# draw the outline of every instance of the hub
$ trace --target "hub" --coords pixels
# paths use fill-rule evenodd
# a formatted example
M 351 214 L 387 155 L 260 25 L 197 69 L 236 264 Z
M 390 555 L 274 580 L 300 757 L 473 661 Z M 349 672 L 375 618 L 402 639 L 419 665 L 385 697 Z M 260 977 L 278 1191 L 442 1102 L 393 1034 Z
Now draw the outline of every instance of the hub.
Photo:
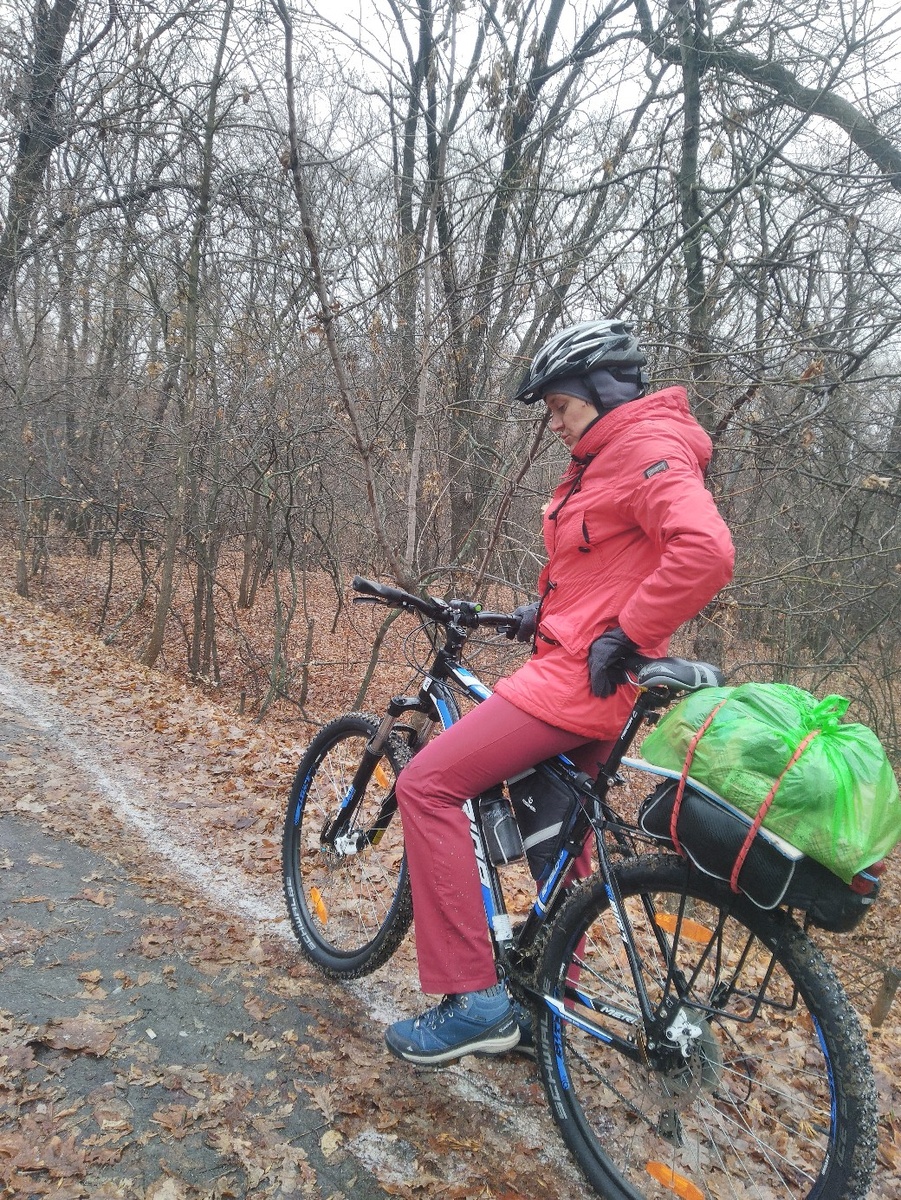
M 689 1008 L 680 1008 L 674 1017 L 663 1030 L 663 1035 L 649 1056 L 651 1063 L 667 1101 L 672 1107 L 685 1107 L 703 1092 L 712 1093 L 718 1087 L 723 1071 L 723 1058 L 719 1043 L 708 1019 L 702 1014 Z

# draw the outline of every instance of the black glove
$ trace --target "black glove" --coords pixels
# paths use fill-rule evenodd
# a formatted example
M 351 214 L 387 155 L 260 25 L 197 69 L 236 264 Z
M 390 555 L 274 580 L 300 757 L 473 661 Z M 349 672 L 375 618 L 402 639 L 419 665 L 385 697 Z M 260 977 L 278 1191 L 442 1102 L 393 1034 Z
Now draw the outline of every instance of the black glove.
M 511 615 L 515 622 L 511 621 L 511 625 L 506 634 L 509 639 L 513 639 L 523 643 L 531 642 L 535 633 L 540 602 L 536 601 L 529 604 L 517 607 Z
M 637 650 L 637 646 L 618 626 L 601 635 L 590 645 L 588 656 L 588 667 L 591 690 L 596 697 L 607 698 L 613 694 L 617 686 L 626 681 L 625 660 Z

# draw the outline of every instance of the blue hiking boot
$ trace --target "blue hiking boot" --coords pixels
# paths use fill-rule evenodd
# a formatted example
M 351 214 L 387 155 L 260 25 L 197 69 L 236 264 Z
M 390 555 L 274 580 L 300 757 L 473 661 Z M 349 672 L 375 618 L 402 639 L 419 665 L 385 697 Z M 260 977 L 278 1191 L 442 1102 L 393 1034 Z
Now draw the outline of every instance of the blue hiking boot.
M 513 1048 L 520 1038 L 520 1030 L 511 1004 L 502 983 L 483 991 L 447 996 L 435 1007 L 415 1018 L 397 1022 L 388 1028 L 385 1037 L 388 1048 L 398 1057 L 417 1065 L 439 1065 L 469 1054 L 491 1055 L 503 1053 Z

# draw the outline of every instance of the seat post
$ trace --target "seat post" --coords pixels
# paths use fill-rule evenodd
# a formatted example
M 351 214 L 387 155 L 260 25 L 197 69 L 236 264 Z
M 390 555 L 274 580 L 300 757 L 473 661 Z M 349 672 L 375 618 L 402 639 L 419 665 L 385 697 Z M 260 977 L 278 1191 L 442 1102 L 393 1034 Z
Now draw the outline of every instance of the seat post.
M 600 774 L 608 785 L 617 774 L 624 756 L 630 747 L 641 725 L 659 704 L 659 699 L 653 692 L 643 691 L 638 695 L 631 713 L 605 761 L 601 766 Z

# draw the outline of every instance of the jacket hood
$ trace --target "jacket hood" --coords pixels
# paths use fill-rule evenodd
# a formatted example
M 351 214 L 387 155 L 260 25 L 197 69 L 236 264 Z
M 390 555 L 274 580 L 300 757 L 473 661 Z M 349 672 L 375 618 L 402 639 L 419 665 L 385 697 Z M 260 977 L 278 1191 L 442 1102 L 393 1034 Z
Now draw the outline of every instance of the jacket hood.
M 679 386 L 673 386 L 626 403 L 608 412 L 588 428 L 574 449 L 570 469 L 582 466 L 611 444 L 622 439 L 651 435 L 656 427 L 665 424 L 670 431 L 676 432 L 694 454 L 703 471 L 709 464 L 713 448 L 710 438 L 691 413 L 686 390 Z

